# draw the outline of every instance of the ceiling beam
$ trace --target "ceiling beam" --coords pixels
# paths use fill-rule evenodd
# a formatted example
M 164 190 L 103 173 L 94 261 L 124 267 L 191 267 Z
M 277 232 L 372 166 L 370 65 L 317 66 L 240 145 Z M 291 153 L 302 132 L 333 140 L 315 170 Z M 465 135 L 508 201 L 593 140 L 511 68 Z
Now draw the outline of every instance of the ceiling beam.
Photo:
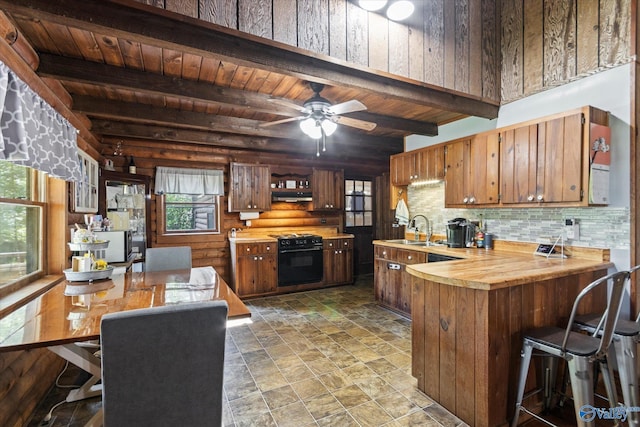
M 69 82 L 103 86 L 115 89 L 129 90 L 159 96 L 173 96 L 197 102 L 205 102 L 220 106 L 236 108 L 242 106 L 252 111 L 288 117 L 298 117 L 300 113 L 293 110 L 288 111 L 284 108 L 274 111 L 273 99 L 278 98 L 253 92 L 218 86 L 208 83 L 188 80 L 160 75 L 142 71 L 43 53 L 40 57 L 40 64 L 37 71 L 40 76 L 58 79 Z M 366 112 L 349 113 L 348 117 L 377 123 L 380 127 L 401 131 L 407 134 L 416 134 L 434 136 L 438 134 L 437 124 L 381 115 Z
M 315 141 L 308 138 L 296 141 L 261 137 L 243 136 L 188 129 L 179 129 L 167 126 L 153 125 L 145 125 L 137 123 L 129 123 L 104 120 L 94 120 L 92 130 L 97 134 L 110 137 L 149 139 L 159 141 L 182 142 L 203 145 L 267 152 L 295 154 L 315 154 L 316 150 Z M 320 156 L 327 156 L 347 157 L 356 160 L 388 160 L 389 155 L 398 153 L 403 151 L 401 139 L 383 149 L 367 149 L 361 145 L 352 144 L 348 139 L 343 142 L 332 137 L 327 139 L 327 151 Z
M 154 124 L 179 129 L 189 129 L 230 134 L 246 135 L 254 137 L 285 139 L 296 141 L 309 139 L 295 123 L 265 128 L 259 128 L 260 121 L 240 118 L 151 106 L 145 104 L 131 103 L 84 96 L 75 96 L 72 110 L 85 114 L 91 118 L 147 124 Z M 330 140 L 336 140 L 338 136 L 349 141 L 350 145 L 363 145 L 367 150 L 374 149 L 393 154 L 398 147 L 402 148 L 402 139 L 371 136 L 349 130 L 347 127 L 339 125 L 339 132 Z
M 0 8 L 28 19 L 40 19 L 85 30 L 109 35 L 162 48 L 179 50 L 208 58 L 214 58 L 250 67 L 254 67 L 336 86 L 343 86 L 383 94 L 390 98 L 464 114 L 493 119 L 497 117 L 499 106 L 497 102 L 479 99 L 473 96 L 420 82 L 385 72 L 377 71 L 325 55 L 311 53 L 302 49 L 251 35 L 183 15 L 129 1 L 113 0 L 52 1 L 48 0 L 0 0 Z

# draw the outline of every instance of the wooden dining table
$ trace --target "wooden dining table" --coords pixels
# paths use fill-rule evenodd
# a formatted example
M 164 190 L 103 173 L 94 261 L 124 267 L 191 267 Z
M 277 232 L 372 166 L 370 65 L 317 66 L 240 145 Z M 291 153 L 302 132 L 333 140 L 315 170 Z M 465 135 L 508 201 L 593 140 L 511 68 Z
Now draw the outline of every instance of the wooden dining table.
M 102 316 L 108 313 L 209 300 L 225 300 L 228 305 L 228 323 L 251 319 L 251 312 L 212 267 L 200 267 L 190 269 L 155 272 L 130 272 L 113 276 L 107 280 L 91 282 L 75 282 L 63 281 L 0 320 L 0 352 L 23 350 L 45 347 L 91 374 L 91 378 L 78 389 L 72 390 L 67 398 L 69 402 L 100 395 L 102 389 L 98 383 L 101 376 L 101 365 L 99 355 L 95 353 L 99 348 L 100 324 Z

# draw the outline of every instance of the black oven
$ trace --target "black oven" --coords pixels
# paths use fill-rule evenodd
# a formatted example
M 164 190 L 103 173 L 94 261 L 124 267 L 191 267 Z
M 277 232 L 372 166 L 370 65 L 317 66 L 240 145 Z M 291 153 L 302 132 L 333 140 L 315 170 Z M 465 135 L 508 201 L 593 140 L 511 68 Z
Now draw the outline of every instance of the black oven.
M 292 286 L 300 284 L 319 282 L 323 280 L 323 250 L 322 237 L 314 235 L 287 235 L 278 237 L 278 286 Z

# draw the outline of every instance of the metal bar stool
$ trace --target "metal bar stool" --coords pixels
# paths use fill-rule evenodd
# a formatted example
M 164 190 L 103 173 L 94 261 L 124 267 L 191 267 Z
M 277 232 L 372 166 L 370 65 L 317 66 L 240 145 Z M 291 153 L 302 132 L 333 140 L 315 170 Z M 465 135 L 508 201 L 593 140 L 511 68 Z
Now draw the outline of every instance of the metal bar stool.
M 619 316 L 625 284 L 629 276 L 628 270 L 606 276 L 593 282 L 580 292 L 576 298 L 566 329 L 555 327 L 541 327 L 528 332 L 523 338 L 522 358 L 519 375 L 516 402 L 516 410 L 511 426 L 515 427 L 518 423 L 520 412 L 523 411 L 548 424 L 553 425 L 522 405 L 527 377 L 533 349 L 567 360 L 570 377 L 577 425 L 581 427 L 594 425 L 595 416 L 582 418 L 581 410 L 584 405 L 594 405 L 593 374 L 594 363 L 600 364 L 611 408 L 617 406 L 617 398 L 611 369 L 606 358 L 613 336 L 613 332 Z M 597 337 L 586 335 L 572 330 L 580 302 L 591 291 L 601 285 L 607 286 L 610 281 L 612 283 L 610 299 L 602 316 L 602 333 Z
M 623 319 L 619 319 L 614 330 L 612 351 L 615 355 L 617 363 L 624 403 L 627 408 L 636 407 L 640 407 L 639 387 L 637 365 L 637 346 L 640 336 L 640 312 L 635 321 Z M 593 335 L 601 333 L 602 327 L 602 317 L 598 314 L 588 314 L 575 317 L 574 329 L 585 331 Z M 628 421 L 630 426 L 640 426 L 640 413 L 631 411 L 628 415 Z M 630 276 L 640 268 L 640 264 L 632 268 L 629 272 Z

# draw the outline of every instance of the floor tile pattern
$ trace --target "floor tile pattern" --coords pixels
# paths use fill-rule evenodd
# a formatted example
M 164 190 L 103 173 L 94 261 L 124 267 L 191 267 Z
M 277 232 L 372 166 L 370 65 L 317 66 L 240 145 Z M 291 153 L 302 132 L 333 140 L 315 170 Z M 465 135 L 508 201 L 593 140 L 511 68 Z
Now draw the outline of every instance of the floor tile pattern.
M 411 353 L 410 321 L 378 306 L 374 302 L 371 276 L 360 279 L 353 285 L 251 300 L 246 302 L 252 312 L 252 324 L 228 328 L 226 347 L 223 426 L 276 426 L 280 427 L 327 426 L 386 426 L 390 427 L 419 426 L 449 427 L 464 425 L 461 421 L 416 389 L 416 380 L 411 375 Z M 83 402 L 63 405 L 54 412 L 54 426 L 81 426 L 100 406 L 100 399 L 90 399 Z M 66 391 L 54 389 L 36 412 L 31 426 L 37 426 L 52 405 L 65 397 Z

